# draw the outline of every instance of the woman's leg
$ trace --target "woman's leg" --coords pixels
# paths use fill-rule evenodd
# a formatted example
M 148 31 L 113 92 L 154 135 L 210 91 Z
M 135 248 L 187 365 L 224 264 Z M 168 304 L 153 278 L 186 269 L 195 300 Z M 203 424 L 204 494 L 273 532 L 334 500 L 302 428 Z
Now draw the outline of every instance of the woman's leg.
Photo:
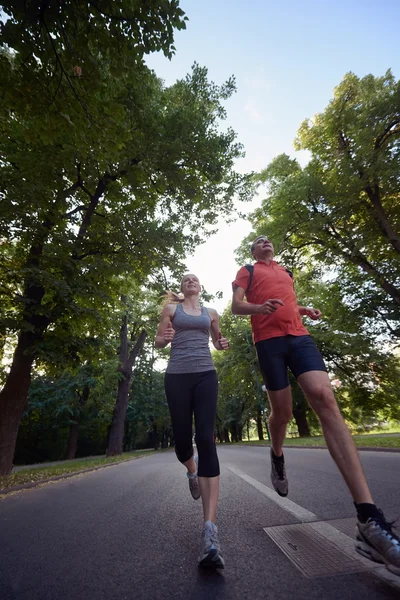
M 175 443 L 175 450 L 178 460 L 185 465 L 191 475 L 197 472 L 197 467 L 193 457 L 192 430 L 192 422 L 193 408 L 192 404 L 193 382 L 193 376 L 190 374 L 167 374 L 165 376 L 165 388 L 170 414 Z
M 194 393 L 194 407 L 196 434 L 196 442 L 199 458 L 199 480 L 203 505 L 204 521 L 199 559 L 199 566 L 210 568 L 224 568 L 224 561 L 219 542 L 217 525 L 215 525 L 219 494 L 219 463 L 215 443 L 214 432 L 216 413 L 218 386 L 217 376 L 215 370 L 199 374 L 198 381 Z
M 198 381 L 194 391 L 194 408 L 196 435 L 196 443 L 198 451 L 199 461 L 198 473 L 203 506 L 204 522 L 211 521 L 215 523 L 219 492 L 219 476 L 220 472 L 214 434 L 218 391 L 218 383 L 216 371 L 209 371 L 207 372 L 198 374 Z

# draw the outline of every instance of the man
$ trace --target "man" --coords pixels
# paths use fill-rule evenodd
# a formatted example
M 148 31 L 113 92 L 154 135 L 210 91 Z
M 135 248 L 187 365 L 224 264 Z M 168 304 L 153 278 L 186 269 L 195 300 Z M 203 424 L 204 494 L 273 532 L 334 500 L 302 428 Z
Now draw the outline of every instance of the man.
M 319 418 L 330 454 L 337 465 L 352 495 L 357 512 L 358 541 L 357 550 L 366 557 L 379 562 L 384 562 L 389 570 L 400 575 L 400 541 L 380 510 L 375 506 L 363 472 L 356 448 L 336 402 L 324 362 L 318 349 L 302 322 L 301 316 L 307 316 L 314 320 L 320 319 L 321 312 L 312 308 L 298 306 L 291 273 L 273 260 L 274 246 L 266 236 L 259 236 L 251 245 L 251 253 L 256 262 L 250 270 L 245 266 L 240 269 L 233 284 L 232 313 L 238 315 L 251 315 L 252 330 L 260 367 L 268 393 L 271 410 L 269 425 L 271 440 L 271 481 L 279 496 L 288 496 L 288 485 L 282 448 L 286 432 L 286 427 L 292 416 L 292 398 L 287 369 L 292 371 L 312 408 Z

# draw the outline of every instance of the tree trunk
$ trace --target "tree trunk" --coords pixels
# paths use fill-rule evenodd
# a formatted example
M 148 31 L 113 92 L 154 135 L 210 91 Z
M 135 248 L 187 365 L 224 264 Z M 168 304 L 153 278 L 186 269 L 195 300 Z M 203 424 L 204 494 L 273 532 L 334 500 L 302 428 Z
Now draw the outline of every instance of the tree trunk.
M 306 408 L 303 406 L 299 408 L 293 408 L 293 415 L 297 425 L 298 431 L 300 437 L 310 437 L 311 435 L 307 419 Z
M 107 456 L 111 456 L 121 454 L 123 450 L 123 444 L 126 414 L 128 405 L 130 385 L 133 365 L 137 356 L 142 350 L 147 334 L 146 330 L 142 330 L 133 348 L 129 352 L 127 315 L 125 315 L 122 323 L 120 334 L 120 366 L 119 370 L 122 376 L 118 384 L 118 390 L 116 403 L 114 408 L 107 450 Z
M 130 384 L 130 378 L 124 374 L 124 378 L 119 383 L 116 403 L 114 408 L 110 431 L 107 452 L 107 456 L 122 454 L 123 450 L 123 444 L 125 421 L 126 414 L 128 403 Z
M 12 365 L 4 386 L 0 394 L 0 476 L 11 473 L 15 448 L 20 422 L 27 407 L 29 386 L 31 381 L 31 370 L 34 359 L 33 353 L 29 352 L 37 341 L 37 335 L 30 332 L 21 332 L 14 354 Z
M 261 411 L 260 407 L 258 407 L 257 418 L 257 425 L 258 437 L 260 441 L 264 441 L 263 428 Z
M 65 455 L 66 460 L 74 459 L 76 454 L 78 440 L 79 424 L 76 422 L 70 425 L 69 433 L 66 450 Z
M 90 392 L 90 387 L 86 384 L 83 389 L 82 394 L 79 394 L 79 408 L 76 413 L 75 418 L 75 422 L 70 425 L 69 435 L 65 452 L 64 456 L 65 460 L 74 459 L 76 454 L 78 443 L 78 439 L 80 419 L 80 414 L 83 407 L 87 402 L 89 398 Z
M 230 443 L 229 432 L 227 428 L 223 428 L 223 432 L 224 440 L 225 443 Z

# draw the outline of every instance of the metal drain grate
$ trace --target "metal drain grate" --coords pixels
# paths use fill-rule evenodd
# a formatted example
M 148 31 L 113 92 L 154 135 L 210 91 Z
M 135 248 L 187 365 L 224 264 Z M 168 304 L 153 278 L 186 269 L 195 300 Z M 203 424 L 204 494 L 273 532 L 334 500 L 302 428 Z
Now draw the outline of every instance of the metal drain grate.
M 336 519 L 327 521 L 327 523 L 349 536 L 350 538 L 355 539 L 356 537 L 356 518 L 344 518 L 342 519 Z
M 368 566 L 342 552 L 331 542 L 320 534 L 307 524 L 297 524 L 293 525 L 263 528 L 265 531 L 284 553 L 302 573 L 305 577 L 312 578 L 359 572 L 368 570 Z

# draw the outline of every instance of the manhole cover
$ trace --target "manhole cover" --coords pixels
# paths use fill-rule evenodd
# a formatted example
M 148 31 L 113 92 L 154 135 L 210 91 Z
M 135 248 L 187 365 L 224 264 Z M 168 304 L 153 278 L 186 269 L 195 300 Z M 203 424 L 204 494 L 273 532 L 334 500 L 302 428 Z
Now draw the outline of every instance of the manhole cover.
M 296 525 L 269 527 L 264 529 L 265 531 L 284 553 L 302 573 L 306 577 L 311 578 L 358 572 L 369 570 L 362 562 L 340 551 L 336 546 L 316 531 L 309 524 L 294 524 Z

